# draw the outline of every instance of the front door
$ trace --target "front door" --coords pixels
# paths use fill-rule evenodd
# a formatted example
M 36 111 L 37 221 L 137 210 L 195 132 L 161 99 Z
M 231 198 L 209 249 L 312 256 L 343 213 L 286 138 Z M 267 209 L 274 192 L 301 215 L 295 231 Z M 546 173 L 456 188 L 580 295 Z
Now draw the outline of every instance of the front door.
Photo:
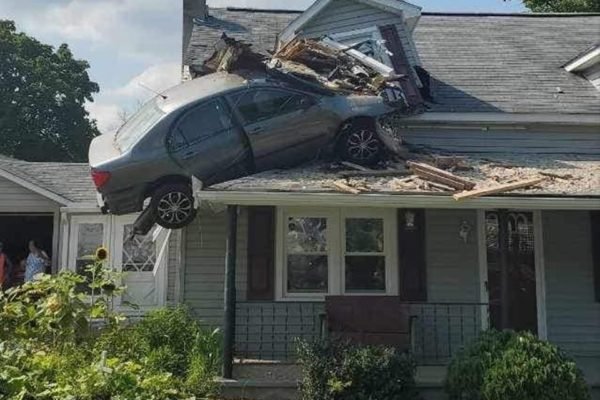
M 491 324 L 494 329 L 507 329 L 537 333 L 537 311 L 535 253 L 533 214 L 529 212 L 499 210 L 485 212 L 488 279 L 487 286 L 489 296 Z

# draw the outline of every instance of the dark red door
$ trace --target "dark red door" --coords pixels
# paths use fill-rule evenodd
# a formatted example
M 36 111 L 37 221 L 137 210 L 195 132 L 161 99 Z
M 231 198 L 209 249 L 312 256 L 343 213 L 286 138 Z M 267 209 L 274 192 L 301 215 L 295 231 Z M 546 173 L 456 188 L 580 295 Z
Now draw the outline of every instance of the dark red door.
M 495 329 L 509 329 L 537 333 L 537 313 L 534 235 L 533 216 L 531 212 L 518 212 L 501 210 L 486 212 L 486 235 L 488 274 L 487 286 L 489 295 L 491 324 Z

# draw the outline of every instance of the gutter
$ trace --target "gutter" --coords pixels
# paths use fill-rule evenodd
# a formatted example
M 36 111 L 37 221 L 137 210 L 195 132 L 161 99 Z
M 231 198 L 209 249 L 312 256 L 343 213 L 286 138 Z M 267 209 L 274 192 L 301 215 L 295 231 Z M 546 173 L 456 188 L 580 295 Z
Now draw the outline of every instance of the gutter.
M 261 191 L 251 192 L 202 190 L 195 193 L 196 198 L 202 201 L 232 205 L 252 206 L 257 205 L 290 206 L 353 207 L 410 208 L 463 209 L 514 208 L 546 210 L 600 210 L 600 197 L 555 197 L 533 196 L 492 196 L 456 201 L 450 196 L 443 195 L 387 194 L 365 194 L 357 195 L 341 193 L 313 193 L 273 192 Z
M 561 114 L 515 113 L 505 113 L 499 112 L 495 113 L 483 112 L 479 113 L 475 112 L 471 113 L 441 112 L 426 112 L 421 114 L 405 117 L 402 122 L 411 123 L 424 123 L 446 125 L 459 122 L 460 123 L 485 124 L 492 125 L 539 124 L 591 126 L 593 127 L 600 126 L 600 114 Z

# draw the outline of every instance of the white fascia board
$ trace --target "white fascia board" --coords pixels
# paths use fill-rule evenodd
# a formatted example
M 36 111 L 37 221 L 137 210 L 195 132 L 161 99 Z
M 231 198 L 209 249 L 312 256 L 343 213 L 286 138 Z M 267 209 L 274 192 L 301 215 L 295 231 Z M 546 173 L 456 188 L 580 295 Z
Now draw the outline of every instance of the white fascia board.
M 405 208 L 404 207 L 446 209 L 475 209 L 512 208 L 550 210 L 600 210 L 600 197 L 591 198 L 575 197 L 545 197 L 537 196 L 525 197 L 483 197 L 458 201 L 454 200 L 451 196 L 433 195 L 367 194 L 356 195 L 341 193 L 255 192 L 215 191 L 208 190 L 195 194 L 203 201 L 233 205 L 251 206 L 256 205 L 289 206 L 352 207 Z
M 328 5 L 332 0 L 316 0 L 310 7 L 294 20 L 280 33 L 279 38 L 279 42 L 282 46 L 287 43 L 296 37 L 298 33 L 305 25 Z
M 389 12 L 401 15 L 406 19 L 416 17 L 420 17 L 422 8 L 420 7 L 402 0 L 356 0 L 360 3 L 366 4 Z
M 570 62 L 563 67 L 568 72 L 579 72 L 584 70 L 600 62 L 600 46 L 599 46 L 582 56 Z
M 72 203 L 67 206 L 60 209 L 61 213 L 70 214 L 78 213 L 95 214 L 100 214 L 101 211 L 97 204 L 93 203 Z
M 31 182 L 21 178 L 1 168 L 0 169 L 0 176 L 27 189 L 31 191 L 65 206 L 72 204 L 72 202 L 68 199 L 44 188 L 37 185 Z
M 480 113 L 438 112 L 426 112 L 424 113 L 404 118 L 402 122 L 411 123 L 433 123 L 437 124 L 460 123 L 483 123 L 493 125 L 503 125 L 535 123 L 562 125 L 577 125 L 600 126 L 600 115 L 596 114 L 568 114 L 516 113 L 484 112 Z

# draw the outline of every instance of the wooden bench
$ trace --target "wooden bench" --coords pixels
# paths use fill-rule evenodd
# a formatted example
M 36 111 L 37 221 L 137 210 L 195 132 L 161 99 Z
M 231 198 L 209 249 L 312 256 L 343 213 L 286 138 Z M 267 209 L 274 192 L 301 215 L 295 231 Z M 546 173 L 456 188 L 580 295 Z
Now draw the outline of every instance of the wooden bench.
M 408 305 L 402 304 L 399 297 L 395 296 L 327 296 L 326 301 L 325 318 L 328 333 L 331 337 L 367 345 L 383 345 L 395 347 L 402 351 L 409 350 L 411 341 L 411 320 Z

